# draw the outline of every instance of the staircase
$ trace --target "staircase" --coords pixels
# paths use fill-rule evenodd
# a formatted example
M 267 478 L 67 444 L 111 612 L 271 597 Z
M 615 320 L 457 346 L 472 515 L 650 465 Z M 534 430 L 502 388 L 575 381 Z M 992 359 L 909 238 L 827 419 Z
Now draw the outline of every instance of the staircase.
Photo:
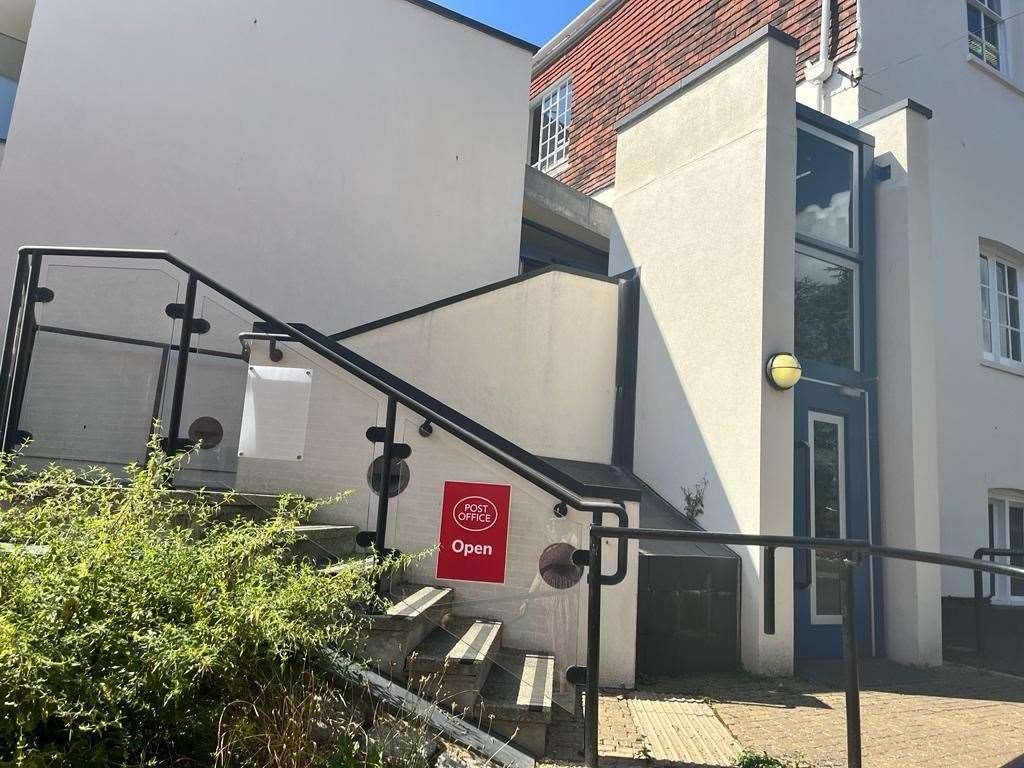
M 412 692 L 465 719 L 493 736 L 509 740 L 515 746 L 536 756 L 545 755 L 552 715 L 555 662 L 553 655 L 503 647 L 503 624 L 498 620 L 454 615 L 454 592 L 451 588 L 405 584 L 395 588 L 392 596 L 395 602 L 385 613 L 370 618 L 371 625 L 364 655 L 377 665 L 381 673 L 403 683 Z
M 296 527 L 297 539 L 290 552 L 295 559 L 310 562 L 319 569 L 329 568 L 356 553 L 357 526 L 307 523 Z M 276 514 L 280 498 L 275 495 L 240 492 L 227 493 L 206 491 L 205 495 L 214 497 L 219 507 L 219 518 L 223 521 L 242 519 L 253 521 L 267 521 Z M 177 496 L 195 497 L 195 492 L 187 490 L 175 490 Z

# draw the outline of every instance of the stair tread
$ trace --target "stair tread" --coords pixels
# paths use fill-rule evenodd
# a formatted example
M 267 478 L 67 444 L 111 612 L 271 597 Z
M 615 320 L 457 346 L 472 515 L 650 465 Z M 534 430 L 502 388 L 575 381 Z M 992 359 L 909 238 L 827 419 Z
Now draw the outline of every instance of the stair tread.
M 555 659 L 550 654 L 504 649 L 496 655 L 495 662 L 481 693 L 482 707 L 485 714 L 491 714 L 500 719 L 514 719 L 526 722 L 550 722 L 555 670 Z
M 300 533 L 336 532 L 357 530 L 357 526 L 324 524 L 306 524 L 296 526 L 295 531 Z
M 446 627 L 440 627 L 424 640 L 415 651 L 418 661 L 436 664 L 477 666 L 482 664 L 496 652 L 502 626 L 501 622 L 497 620 L 456 617 L 450 621 Z
M 410 594 L 388 608 L 385 615 L 395 618 L 414 619 L 420 616 L 444 600 L 451 597 L 453 591 L 449 588 L 441 588 L 429 586 L 424 586 L 417 589 Z

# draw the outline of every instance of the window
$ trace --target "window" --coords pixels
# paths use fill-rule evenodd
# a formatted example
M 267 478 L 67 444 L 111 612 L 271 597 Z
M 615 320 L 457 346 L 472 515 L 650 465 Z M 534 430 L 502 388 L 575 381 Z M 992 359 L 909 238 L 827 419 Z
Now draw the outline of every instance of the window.
M 858 369 L 857 351 L 858 293 L 856 268 L 853 264 L 837 257 L 818 252 L 805 253 L 802 245 L 796 254 L 795 310 L 795 354 L 800 358 L 851 369 Z
M 532 129 L 531 164 L 541 171 L 550 171 L 568 159 L 569 134 L 572 112 L 572 80 L 566 79 L 545 93 L 533 110 Z
M 850 249 L 856 249 L 855 202 L 857 192 L 856 175 L 856 146 L 809 126 L 801 125 L 797 133 L 796 218 L 796 230 L 798 234 Z
M 844 456 L 843 418 L 838 416 L 811 412 L 809 416 L 809 429 L 811 456 L 811 536 L 823 538 L 846 538 L 845 506 L 846 488 Z M 813 552 L 812 564 L 811 624 L 829 624 L 841 622 L 841 563 L 830 553 Z
M 1022 364 L 1021 313 L 1020 303 L 1021 295 L 1020 273 L 1017 265 L 1006 260 L 987 253 L 981 253 L 979 259 L 982 333 L 982 343 L 983 353 L 986 358 L 1005 364 L 1018 366 Z
M 1004 20 L 1002 16 L 1002 0 L 967 0 L 968 40 L 970 54 L 998 71 L 1004 71 L 1004 63 L 1001 51 L 1005 50 L 1004 39 Z
M 1024 552 L 1024 498 L 995 496 L 989 499 L 988 507 L 992 528 L 994 547 Z M 995 581 L 996 587 L 994 598 L 996 602 L 1019 604 L 1024 604 L 1024 579 L 1014 579 L 1004 576 L 996 576 Z M 998 559 L 1001 563 L 1024 567 L 1024 555 Z

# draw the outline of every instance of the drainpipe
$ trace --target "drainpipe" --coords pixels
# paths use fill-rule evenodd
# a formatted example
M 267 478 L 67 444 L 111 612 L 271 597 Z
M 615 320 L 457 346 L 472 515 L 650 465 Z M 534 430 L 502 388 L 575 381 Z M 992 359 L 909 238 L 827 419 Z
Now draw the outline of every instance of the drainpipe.
M 819 56 L 815 62 L 808 61 L 805 65 L 805 80 L 818 86 L 818 95 L 819 109 L 824 108 L 824 83 L 833 75 L 833 63 L 830 57 L 831 41 L 831 22 L 832 0 L 822 0 L 821 9 L 821 17 L 819 43 Z

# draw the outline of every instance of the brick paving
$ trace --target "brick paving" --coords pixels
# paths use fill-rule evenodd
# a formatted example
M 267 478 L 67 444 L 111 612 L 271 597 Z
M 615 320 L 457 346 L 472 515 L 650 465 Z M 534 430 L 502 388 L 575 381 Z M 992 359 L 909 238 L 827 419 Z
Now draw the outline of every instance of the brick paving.
M 845 768 L 845 695 L 838 663 L 805 667 L 797 677 L 784 679 L 726 676 L 659 681 L 625 694 L 605 693 L 601 699 L 601 752 L 606 768 L 629 768 L 645 766 L 729 766 L 739 746 L 793 761 L 795 765 L 817 768 Z M 867 662 L 862 665 L 862 708 L 864 764 L 866 768 L 905 768 L 909 766 L 947 766 L 958 768 L 1024 768 L 1024 678 L 948 665 L 938 669 L 915 669 L 884 662 Z M 582 766 L 580 727 L 563 716 L 552 730 L 550 766 Z

